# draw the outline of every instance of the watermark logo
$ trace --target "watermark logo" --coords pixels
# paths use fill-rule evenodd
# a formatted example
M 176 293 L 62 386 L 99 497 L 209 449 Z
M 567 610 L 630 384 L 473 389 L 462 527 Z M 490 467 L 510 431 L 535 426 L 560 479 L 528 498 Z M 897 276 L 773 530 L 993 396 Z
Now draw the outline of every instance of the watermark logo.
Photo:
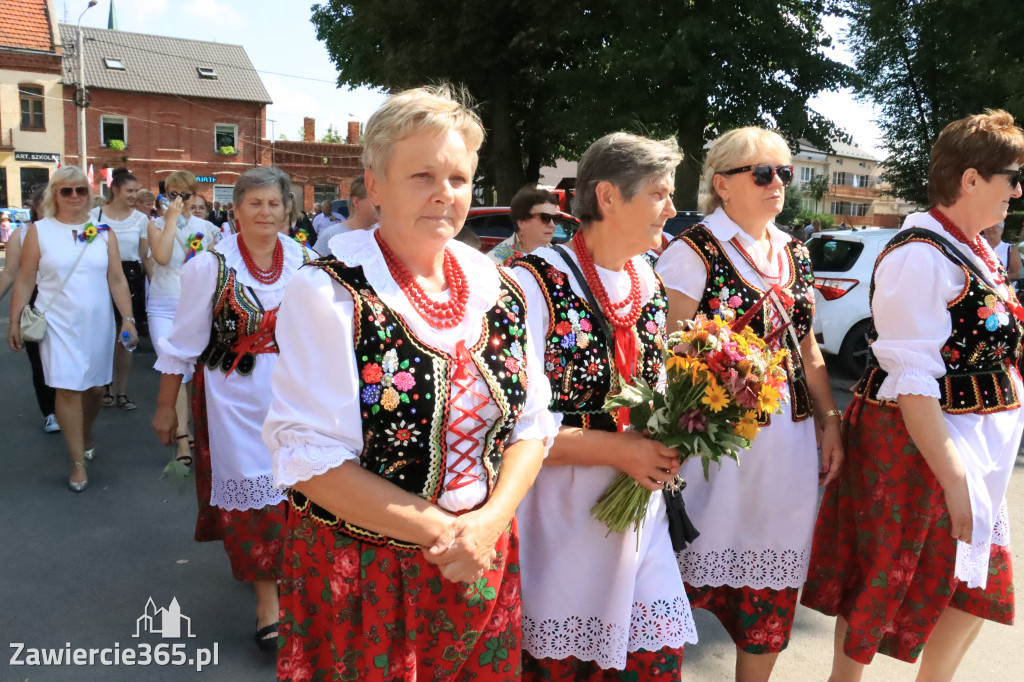
M 144 609 L 144 614 L 137 619 L 135 633 L 132 637 L 139 638 L 141 633 L 147 632 L 153 634 L 159 634 L 164 638 L 197 637 L 191 631 L 191 619 L 181 613 L 180 606 L 176 598 L 172 598 L 170 605 L 166 608 L 157 608 L 151 596 Z
M 10 666 L 151 666 L 195 666 L 195 671 L 200 672 L 207 666 L 219 664 L 219 644 L 214 642 L 211 648 L 197 648 L 189 650 L 184 643 L 162 643 L 154 645 L 142 642 L 130 647 L 123 647 L 116 641 L 112 647 L 98 648 L 87 648 L 75 647 L 69 642 L 62 648 L 29 648 L 23 643 L 11 643 L 10 647 L 14 650 L 9 662 Z M 177 599 L 173 597 L 167 608 L 157 608 L 151 596 L 145 605 L 143 615 L 137 618 L 133 638 L 140 638 L 143 634 L 158 635 L 165 639 L 194 638 L 191 619 L 183 614 Z

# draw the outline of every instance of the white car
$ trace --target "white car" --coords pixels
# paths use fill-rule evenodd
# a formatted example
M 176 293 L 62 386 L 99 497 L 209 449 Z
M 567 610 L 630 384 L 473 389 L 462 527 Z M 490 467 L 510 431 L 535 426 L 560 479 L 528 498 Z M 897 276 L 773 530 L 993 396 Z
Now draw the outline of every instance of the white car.
M 816 233 L 807 243 L 814 269 L 815 281 L 815 304 L 814 333 L 822 350 L 838 357 L 844 370 L 852 376 L 859 376 L 866 364 L 868 355 L 868 337 L 871 328 L 869 292 L 873 267 L 880 252 L 898 230 L 888 228 L 865 228 L 849 230 L 835 230 Z

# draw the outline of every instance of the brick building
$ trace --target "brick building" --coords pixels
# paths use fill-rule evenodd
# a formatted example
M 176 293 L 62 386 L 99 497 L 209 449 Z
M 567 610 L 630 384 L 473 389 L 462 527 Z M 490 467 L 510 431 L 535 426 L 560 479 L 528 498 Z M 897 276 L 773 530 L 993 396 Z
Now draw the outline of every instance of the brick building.
M 201 193 L 209 200 L 229 201 L 236 178 L 250 168 L 271 163 L 271 144 L 266 138 L 266 106 L 272 100 L 242 46 L 83 27 L 85 79 L 91 105 L 86 109 L 86 162 L 95 168 L 97 185 L 103 168 L 126 166 L 137 176 L 140 186 L 156 190 L 167 175 L 176 170 L 188 170 L 200 178 Z M 77 26 L 60 24 L 60 33 L 65 47 L 63 119 L 66 163 L 78 164 L 77 108 L 72 102 L 78 70 L 78 55 L 69 56 L 77 44 Z
M 63 121 L 61 71 L 62 52 L 51 0 L 0 0 L 0 207 L 20 207 L 31 190 L 38 184 L 45 184 L 62 159 L 65 145 L 65 130 Z
M 363 172 L 362 159 L 362 147 L 360 143 L 360 123 L 349 122 L 345 143 L 316 142 L 315 119 L 306 117 L 304 121 L 303 141 L 278 140 L 273 142 L 271 162 L 290 175 L 293 183 L 293 191 L 303 209 L 308 212 L 314 210 L 322 201 L 338 198 L 347 198 L 351 179 Z

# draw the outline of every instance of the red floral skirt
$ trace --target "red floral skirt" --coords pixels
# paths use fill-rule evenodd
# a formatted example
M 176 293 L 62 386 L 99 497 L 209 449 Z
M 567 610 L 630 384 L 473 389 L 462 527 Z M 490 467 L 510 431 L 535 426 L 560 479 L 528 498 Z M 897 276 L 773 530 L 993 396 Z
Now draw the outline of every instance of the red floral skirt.
M 198 511 L 194 537 L 197 542 L 224 540 L 224 530 L 221 525 L 221 510 L 210 504 L 212 483 L 212 471 L 204 383 L 204 367 L 197 363 L 193 378 L 193 393 L 191 401 L 194 434 L 193 469 L 195 480 L 198 505 Z
M 294 682 L 309 682 L 317 674 L 327 680 L 375 680 L 398 681 L 469 680 L 492 681 L 518 680 L 520 672 L 522 610 L 518 561 L 518 539 L 515 520 L 497 543 L 498 560 L 482 578 L 472 585 L 450 583 L 419 551 L 370 545 L 341 534 L 289 505 L 284 563 L 285 573 L 280 592 L 281 614 L 279 633 L 286 639 L 277 659 L 277 678 Z
M 278 580 L 283 577 L 282 564 L 284 544 L 285 501 L 274 505 L 268 505 L 262 508 L 237 511 L 217 509 L 224 535 L 223 543 L 231 564 L 233 576 L 237 581 Z
M 538 680 L 572 680 L 578 682 L 632 682 L 656 679 L 680 680 L 680 668 L 683 656 L 683 647 L 672 648 L 667 646 L 657 651 L 640 650 L 628 653 L 625 670 L 600 668 L 594 661 L 586 661 L 573 657 L 562 659 L 536 658 L 523 651 L 523 670 L 522 681 L 527 682 Z
M 282 578 L 281 563 L 284 541 L 285 503 L 241 511 L 225 510 L 211 504 L 212 471 L 204 385 L 204 368 L 197 364 L 193 379 L 193 393 L 191 404 L 195 439 L 193 471 L 195 476 L 198 510 L 194 539 L 199 542 L 222 540 L 231 565 L 234 578 L 239 581 L 276 580 Z
M 748 587 L 710 586 L 693 587 L 689 584 L 684 584 L 692 609 L 705 609 L 717 617 L 739 649 L 751 654 L 779 653 L 788 646 L 793 626 L 798 595 L 798 588 L 788 588 L 777 590 L 769 588 L 757 589 Z
M 986 588 L 970 589 L 954 576 L 956 550 L 942 488 L 908 436 L 898 407 L 871 404 L 856 398 L 847 410 L 846 458 L 839 477 L 827 487 L 815 528 L 809 575 L 800 603 L 829 615 L 841 615 L 849 624 L 843 651 L 856 662 L 869 663 L 877 652 L 908 662 L 916 661 L 943 611 L 950 606 L 982 618 L 1010 625 L 1013 621 L 1014 602 L 1010 548 L 993 545 Z

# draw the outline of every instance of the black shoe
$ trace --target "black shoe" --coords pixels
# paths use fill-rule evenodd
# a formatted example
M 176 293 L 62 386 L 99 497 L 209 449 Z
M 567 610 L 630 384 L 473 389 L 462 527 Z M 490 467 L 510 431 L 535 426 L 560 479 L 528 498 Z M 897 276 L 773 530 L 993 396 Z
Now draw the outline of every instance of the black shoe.
M 278 642 L 278 623 L 276 622 L 257 630 L 254 637 L 256 644 L 261 651 L 266 652 L 275 652 L 279 649 Z

